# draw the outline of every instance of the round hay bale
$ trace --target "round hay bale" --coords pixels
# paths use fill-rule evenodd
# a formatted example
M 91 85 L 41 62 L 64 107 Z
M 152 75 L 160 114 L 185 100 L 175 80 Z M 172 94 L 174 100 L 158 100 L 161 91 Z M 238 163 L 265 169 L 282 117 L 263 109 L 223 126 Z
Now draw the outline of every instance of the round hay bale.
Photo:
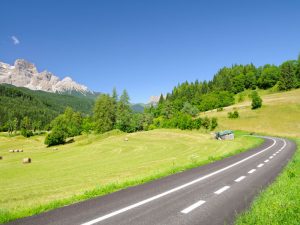
M 0 156 L 0 160 L 4 159 L 2 158 L 4 157 Z
M 14 153 L 14 150 L 9 150 L 10 153 Z
M 53 150 L 58 150 L 58 148 L 53 148 Z
M 124 140 L 124 141 L 128 141 L 128 140 L 127 136 Z
M 31 161 L 31 158 L 23 158 L 22 162 L 24 163 L 22 164 L 26 164 L 31 163 L 32 159 Z
M 19 150 L 19 152 L 23 152 L 23 150 Z
M 13 150 L 16 152 L 19 152 L 18 148 L 17 150 Z

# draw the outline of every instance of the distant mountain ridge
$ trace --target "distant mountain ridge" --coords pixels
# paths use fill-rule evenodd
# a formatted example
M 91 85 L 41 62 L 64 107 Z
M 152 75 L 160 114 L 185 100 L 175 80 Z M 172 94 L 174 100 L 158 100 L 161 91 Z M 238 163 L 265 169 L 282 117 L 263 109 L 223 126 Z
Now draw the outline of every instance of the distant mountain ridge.
M 28 88 L 32 90 L 38 90 L 55 93 L 79 93 L 83 95 L 93 94 L 93 91 L 89 90 L 86 86 L 79 84 L 74 81 L 70 77 L 66 77 L 61 80 L 56 76 L 50 72 L 46 71 L 39 72 L 35 66 L 35 65 L 23 59 L 17 59 L 13 65 L 5 64 L 7 63 L 0 62 L 0 84 L 3 83 L 10 84 L 19 87 L 24 87 Z

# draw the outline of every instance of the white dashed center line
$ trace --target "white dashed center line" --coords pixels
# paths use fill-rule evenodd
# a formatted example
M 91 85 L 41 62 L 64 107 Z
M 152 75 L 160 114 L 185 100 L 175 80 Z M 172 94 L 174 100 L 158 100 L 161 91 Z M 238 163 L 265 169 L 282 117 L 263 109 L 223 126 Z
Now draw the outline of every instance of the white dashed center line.
M 242 176 L 238 178 L 234 181 L 236 182 L 239 182 L 243 180 L 245 177 L 246 176 Z
M 257 170 L 255 169 L 253 169 L 248 172 L 250 174 L 251 174 Z
M 220 189 L 214 192 L 214 193 L 218 195 L 230 188 L 230 186 L 225 186 Z
M 263 164 L 259 164 L 257 167 L 259 168 L 265 165 Z
M 201 200 L 197 202 L 181 211 L 181 213 L 186 214 L 190 212 L 200 206 L 205 203 L 205 201 Z
M 271 159 L 274 157 L 272 156 L 268 157 Z
M 264 161 L 265 163 L 269 162 L 269 159 L 268 159 Z

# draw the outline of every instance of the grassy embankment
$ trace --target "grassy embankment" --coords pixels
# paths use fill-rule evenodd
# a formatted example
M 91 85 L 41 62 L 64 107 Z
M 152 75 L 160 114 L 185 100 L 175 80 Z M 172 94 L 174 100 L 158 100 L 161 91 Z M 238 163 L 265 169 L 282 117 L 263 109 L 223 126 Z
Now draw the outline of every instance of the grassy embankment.
M 154 130 L 152 131 L 127 134 L 115 131 L 101 135 L 83 135 L 75 138 L 75 143 L 58 146 L 58 150 L 47 148 L 43 145 L 44 136 L 35 136 L 27 139 L 20 136 L 12 137 L 0 136 L 0 155 L 4 156 L 0 163 L 0 223 L 38 213 L 89 198 L 109 193 L 130 186 L 139 184 L 190 168 L 209 163 L 237 153 L 260 144 L 263 140 L 255 138 L 238 135 L 234 141 L 223 142 L 212 140 L 210 135 L 196 131 L 162 130 Z M 32 157 L 32 163 L 25 165 L 20 162 L 25 157 Z M 9 149 L 23 149 L 24 153 L 9 153 Z M 128 141 L 123 140 L 128 137 Z
M 262 109 L 251 110 L 250 106 L 250 102 L 246 97 L 245 101 L 230 107 L 225 108 L 222 112 L 206 112 L 205 114 L 209 116 L 217 116 L 223 129 L 236 129 L 252 131 L 266 134 L 292 138 L 297 144 L 298 148 L 292 160 L 273 184 L 272 184 L 258 196 L 248 211 L 239 216 L 236 222 L 237 225 L 249 225 L 256 224 L 264 225 L 268 224 L 277 225 L 299 225 L 300 221 L 300 89 L 287 92 L 270 94 L 265 91 L 262 93 L 263 105 Z M 226 114 L 234 108 L 239 110 L 240 118 L 236 119 L 228 119 Z

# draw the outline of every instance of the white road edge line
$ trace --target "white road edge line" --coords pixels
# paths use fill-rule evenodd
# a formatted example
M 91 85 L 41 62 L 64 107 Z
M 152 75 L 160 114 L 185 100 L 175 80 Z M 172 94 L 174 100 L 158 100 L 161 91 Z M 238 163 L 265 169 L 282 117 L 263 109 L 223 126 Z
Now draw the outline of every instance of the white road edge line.
M 257 167 L 259 168 L 265 165 L 261 163 L 261 165 L 260 163 Z
M 227 190 L 231 187 L 229 186 L 225 186 L 216 191 L 214 193 L 218 195 Z
M 202 200 L 201 200 L 197 202 L 181 211 L 181 213 L 186 214 L 190 212 L 200 206 L 204 204 L 206 202 Z
M 179 186 L 152 197 L 148 198 L 136 203 L 120 209 L 105 215 L 84 223 L 80 225 L 92 225 L 101 221 L 105 220 L 109 218 L 127 211 L 145 204 L 160 198 L 172 193 L 180 190 L 199 182 L 213 176 L 229 169 L 246 161 L 268 150 L 274 146 L 277 142 L 275 139 L 267 137 L 263 137 L 265 138 L 273 140 L 273 144 L 258 152 L 239 161 L 228 166 L 201 177 Z M 286 146 L 286 142 L 283 138 L 284 144 L 282 148 L 282 149 Z
M 253 169 L 247 172 L 250 174 L 251 174 L 257 170 L 255 169 Z
M 246 176 L 242 176 L 238 178 L 235 180 L 235 182 L 239 182 L 243 180 Z
M 265 163 L 269 162 L 269 159 L 268 159 L 264 161 Z

